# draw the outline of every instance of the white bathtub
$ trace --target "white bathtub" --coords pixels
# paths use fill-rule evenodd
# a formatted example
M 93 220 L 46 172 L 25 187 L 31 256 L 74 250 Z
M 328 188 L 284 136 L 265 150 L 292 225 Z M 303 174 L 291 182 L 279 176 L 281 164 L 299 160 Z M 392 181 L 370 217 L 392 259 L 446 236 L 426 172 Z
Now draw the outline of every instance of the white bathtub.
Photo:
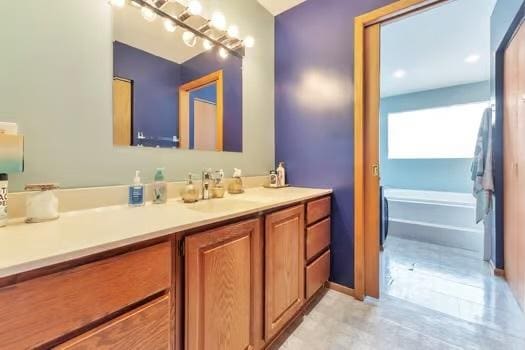
M 388 201 L 389 209 L 389 235 L 395 236 L 464 249 L 474 252 L 481 257 L 483 256 L 483 224 L 475 224 L 475 199 L 470 193 L 462 193 L 393 189 L 384 189 L 384 194 Z

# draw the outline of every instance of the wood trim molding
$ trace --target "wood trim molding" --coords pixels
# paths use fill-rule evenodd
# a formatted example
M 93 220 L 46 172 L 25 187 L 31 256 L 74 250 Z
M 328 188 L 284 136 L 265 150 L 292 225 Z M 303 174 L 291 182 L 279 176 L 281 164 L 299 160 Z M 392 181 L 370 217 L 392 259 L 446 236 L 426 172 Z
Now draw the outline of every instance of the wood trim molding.
M 491 260 L 489 260 L 490 270 L 491 268 L 492 273 L 496 276 L 505 277 L 505 273 L 504 269 L 500 269 L 496 267 L 495 266 L 493 261 Z
M 181 149 L 189 149 L 189 117 L 190 105 L 189 96 L 191 91 L 209 85 L 213 83 L 217 83 L 217 113 L 216 120 L 217 124 L 216 133 L 216 151 L 223 151 L 223 136 L 224 104 L 224 77 L 223 70 L 218 70 L 209 74 L 184 84 L 179 87 L 179 145 Z
M 328 281 L 327 283 L 326 281 L 326 286 L 328 289 L 333 290 L 352 297 L 355 297 L 355 289 L 341 285 L 337 283 Z
M 360 300 L 364 300 L 365 294 L 365 265 L 371 257 L 365 256 L 365 238 L 366 226 L 365 221 L 367 213 L 365 207 L 368 198 L 365 192 L 365 180 L 374 175 L 366 169 L 365 161 L 365 153 L 368 145 L 374 142 L 378 144 L 379 135 L 372 135 L 376 140 L 368 140 L 365 134 L 365 102 L 367 97 L 365 91 L 366 78 L 365 74 L 368 60 L 365 60 L 366 47 L 365 28 L 375 24 L 380 24 L 398 17 L 434 6 L 452 0 L 400 0 L 391 4 L 364 14 L 355 18 L 354 27 L 354 189 L 354 255 L 355 259 L 354 266 L 354 297 Z M 367 93 L 372 93 L 370 88 Z M 374 93 L 379 95 L 379 90 Z M 379 215 L 378 209 L 375 215 Z M 367 54 L 367 58 L 372 58 Z

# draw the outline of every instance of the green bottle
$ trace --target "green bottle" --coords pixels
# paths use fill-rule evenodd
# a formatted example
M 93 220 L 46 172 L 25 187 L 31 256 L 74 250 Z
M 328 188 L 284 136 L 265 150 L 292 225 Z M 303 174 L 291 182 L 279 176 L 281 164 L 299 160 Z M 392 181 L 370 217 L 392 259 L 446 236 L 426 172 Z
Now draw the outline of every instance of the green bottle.
M 155 173 L 153 187 L 153 204 L 163 204 L 167 202 L 167 184 L 165 180 L 164 172 L 164 168 L 157 168 Z

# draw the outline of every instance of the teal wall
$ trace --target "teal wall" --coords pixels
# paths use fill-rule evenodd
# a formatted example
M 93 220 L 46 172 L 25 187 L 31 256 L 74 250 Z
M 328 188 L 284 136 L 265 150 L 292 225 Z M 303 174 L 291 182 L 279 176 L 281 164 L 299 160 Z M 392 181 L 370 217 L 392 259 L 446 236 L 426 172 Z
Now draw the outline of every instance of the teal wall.
M 387 154 L 387 137 L 388 133 L 387 117 L 389 113 L 446 106 L 456 104 L 484 101 L 489 101 L 490 89 L 489 81 L 456 86 L 414 93 L 383 98 L 381 102 L 381 114 L 380 137 L 381 149 L 380 153 L 381 181 L 382 186 L 408 189 L 459 192 L 472 192 L 472 183 L 470 179 L 470 169 L 471 159 L 401 159 L 389 160 Z

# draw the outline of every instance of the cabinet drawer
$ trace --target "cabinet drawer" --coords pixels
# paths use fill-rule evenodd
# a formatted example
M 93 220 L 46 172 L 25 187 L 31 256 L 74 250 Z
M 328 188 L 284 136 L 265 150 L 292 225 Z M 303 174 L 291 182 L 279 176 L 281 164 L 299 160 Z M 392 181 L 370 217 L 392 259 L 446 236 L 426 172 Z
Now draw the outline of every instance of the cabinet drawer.
M 306 232 L 306 259 L 309 260 L 318 254 L 330 245 L 330 225 L 331 223 L 330 218 L 326 218 L 326 219 L 308 228 Z
M 147 248 L 80 266 L 74 268 L 20 283 L 0 289 L 0 342 L 3 350 L 10 349 L 33 348 L 44 344 L 145 298 L 170 287 L 171 255 L 171 244 L 167 242 Z
M 331 209 L 331 197 L 324 197 L 307 203 L 307 213 L 306 217 L 307 225 L 309 225 L 326 217 L 330 215 Z
M 145 305 L 91 331 L 67 342 L 57 347 L 56 349 L 69 349 L 73 350 L 88 349 L 110 349 L 114 350 L 149 349 L 169 349 L 170 340 L 170 309 L 169 296 L 164 296 Z
M 313 296 L 323 285 L 327 281 L 329 277 L 330 271 L 330 251 L 327 251 L 317 259 L 306 267 L 306 297 L 307 299 Z

